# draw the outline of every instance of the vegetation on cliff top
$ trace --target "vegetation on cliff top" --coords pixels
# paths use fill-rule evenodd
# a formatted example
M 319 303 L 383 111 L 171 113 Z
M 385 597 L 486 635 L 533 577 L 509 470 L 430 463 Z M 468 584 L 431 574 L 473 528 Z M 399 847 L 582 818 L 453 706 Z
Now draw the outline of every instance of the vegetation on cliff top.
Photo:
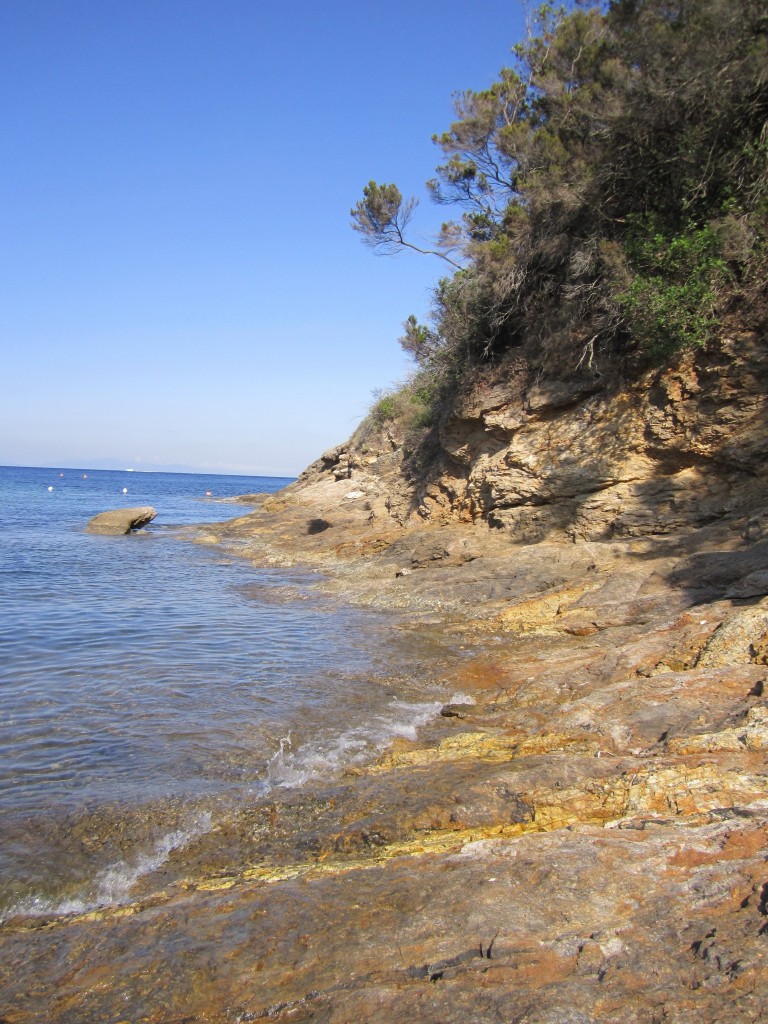
M 681 348 L 708 344 L 725 317 L 735 313 L 752 325 L 764 322 L 768 199 L 768 3 L 764 0 L 614 0 L 606 5 L 579 3 L 568 10 L 545 3 L 538 11 L 527 39 L 512 48 L 513 61 L 487 90 L 455 95 L 456 121 L 434 140 L 445 159 L 427 186 L 434 201 L 460 210 L 459 218 L 446 223 L 433 248 L 415 247 L 406 234 L 417 203 L 392 186 L 370 182 L 352 212 L 353 224 L 370 246 L 390 253 L 407 248 L 438 255 L 455 268 L 435 289 L 430 323 L 407 319 L 401 342 L 420 368 L 407 390 L 406 408 L 416 409 L 414 422 L 425 422 L 437 399 L 472 367 L 516 348 L 536 367 L 551 374 L 637 367 L 664 360 Z

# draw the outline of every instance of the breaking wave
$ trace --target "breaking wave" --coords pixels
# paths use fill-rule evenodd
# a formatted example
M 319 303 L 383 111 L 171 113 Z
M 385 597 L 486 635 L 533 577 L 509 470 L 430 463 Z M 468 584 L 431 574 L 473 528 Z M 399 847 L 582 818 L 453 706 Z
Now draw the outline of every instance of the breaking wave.
M 280 740 L 279 748 L 270 759 L 267 766 L 267 787 L 296 788 L 310 781 L 369 760 L 384 750 L 397 738 L 416 739 L 419 728 L 434 718 L 442 706 L 441 702 L 409 702 L 393 700 L 386 712 L 374 716 L 366 723 L 353 727 L 334 736 L 318 737 L 295 748 L 290 733 Z
M 140 878 L 156 870 L 166 862 L 174 850 L 182 849 L 195 839 L 211 830 L 212 821 L 210 813 L 205 812 L 198 815 L 188 827 L 170 832 L 156 841 L 151 850 L 140 853 L 128 860 L 122 860 L 110 865 L 98 873 L 86 890 L 79 895 L 61 900 L 36 896 L 25 897 L 0 915 L 0 923 L 18 915 L 39 916 L 80 914 L 110 906 L 120 905 L 130 901 L 132 888 Z

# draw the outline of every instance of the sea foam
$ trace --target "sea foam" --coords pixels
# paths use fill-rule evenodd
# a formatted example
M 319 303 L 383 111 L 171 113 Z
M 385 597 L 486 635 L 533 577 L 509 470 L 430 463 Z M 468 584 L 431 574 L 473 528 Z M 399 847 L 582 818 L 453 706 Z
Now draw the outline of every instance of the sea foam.
M 91 884 L 78 895 L 61 900 L 37 896 L 25 897 L 0 915 L 0 923 L 20 915 L 37 916 L 81 914 L 106 907 L 124 904 L 130 901 L 132 888 L 140 878 L 156 870 L 166 862 L 174 850 L 182 849 L 195 839 L 211 830 L 212 822 L 210 813 L 205 812 L 196 816 L 187 827 L 169 832 L 154 843 L 150 850 L 140 852 L 128 860 L 122 860 L 106 867 L 95 876 Z

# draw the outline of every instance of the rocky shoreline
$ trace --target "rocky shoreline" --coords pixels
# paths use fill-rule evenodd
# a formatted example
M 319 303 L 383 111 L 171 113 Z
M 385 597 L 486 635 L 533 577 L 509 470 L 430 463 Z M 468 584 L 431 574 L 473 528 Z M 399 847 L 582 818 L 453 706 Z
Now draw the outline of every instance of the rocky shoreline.
M 0 929 L 0 1018 L 11 1024 L 31 1022 L 182 1021 L 531 1021 L 758 1021 L 767 1015 L 768 706 L 762 693 L 768 676 L 768 543 L 760 510 L 670 535 L 579 543 L 547 542 L 523 547 L 483 524 L 415 525 L 407 529 L 371 518 L 346 480 L 327 476 L 264 499 L 254 512 L 197 536 L 260 563 L 310 565 L 323 571 L 321 587 L 349 601 L 401 610 L 401 631 L 450 643 L 461 656 L 445 666 L 446 678 L 471 699 L 449 706 L 416 742 L 399 741 L 377 763 L 256 805 L 197 841 L 140 884 L 132 904 L 58 919 L 16 919 Z
M 768 1017 L 768 509 L 762 466 L 766 446 L 766 362 L 759 337 L 746 336 L 646 376 L 629 391 L 577 381 L 548 383 L 502 364 L 478 380 L 431 437 L 432 459 L 416 474 L 407 441 L 386 425 L 326 454 L 292 485 L 230 522 L 196 530 L 192 538 L 263 565 L 317 569 L 319 588 L 339 600 L 395 612 L 391 640 L 441 651 L 445 692 L 461 694 L 412 740 L 397 740 L 378 762 L 271 796 L 237 812 L 139 880 L 130 904 L 59 918 L 17 918 L 0 927 L 0 1020 L 8 1024 L 239 1022 L 522 1022 L 529 1024 L 756 1022 Z

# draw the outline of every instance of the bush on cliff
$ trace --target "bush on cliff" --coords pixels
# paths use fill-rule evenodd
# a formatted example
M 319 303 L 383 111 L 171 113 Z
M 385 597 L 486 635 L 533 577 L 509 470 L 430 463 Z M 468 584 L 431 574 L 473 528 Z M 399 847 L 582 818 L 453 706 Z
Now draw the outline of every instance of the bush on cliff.
M 433 251 L 460 268 L 438 283 L 428 326 L 409 318 L 401 341 L 420 366 L 412 388 L 431 373 L 431 395 L 439 397 L 468 368 L 518 346 L 533 365 L 552 373 L 634 366 L 664 359 L 681 347 L 706 344 L 734 306 L 757 321 L 764 318 L 768 197 L 768 8 L 763 0 L 613 0 L 604 9 L 583 2 L 568 12 L 544 3 L 528 39 L 512 48 L 513 62 L 486 91 L 465 91 L 455 97 L 456 121 L 434 140 L 445 158 L 427 187 L 436 202 L 460 209 L 460 218 L 445 225 Z M 416 205 L 393 187 L 371 183 L 352 212 L 354 224 L 371 245 L 393 251 L 408 245 L 404 231 Z

